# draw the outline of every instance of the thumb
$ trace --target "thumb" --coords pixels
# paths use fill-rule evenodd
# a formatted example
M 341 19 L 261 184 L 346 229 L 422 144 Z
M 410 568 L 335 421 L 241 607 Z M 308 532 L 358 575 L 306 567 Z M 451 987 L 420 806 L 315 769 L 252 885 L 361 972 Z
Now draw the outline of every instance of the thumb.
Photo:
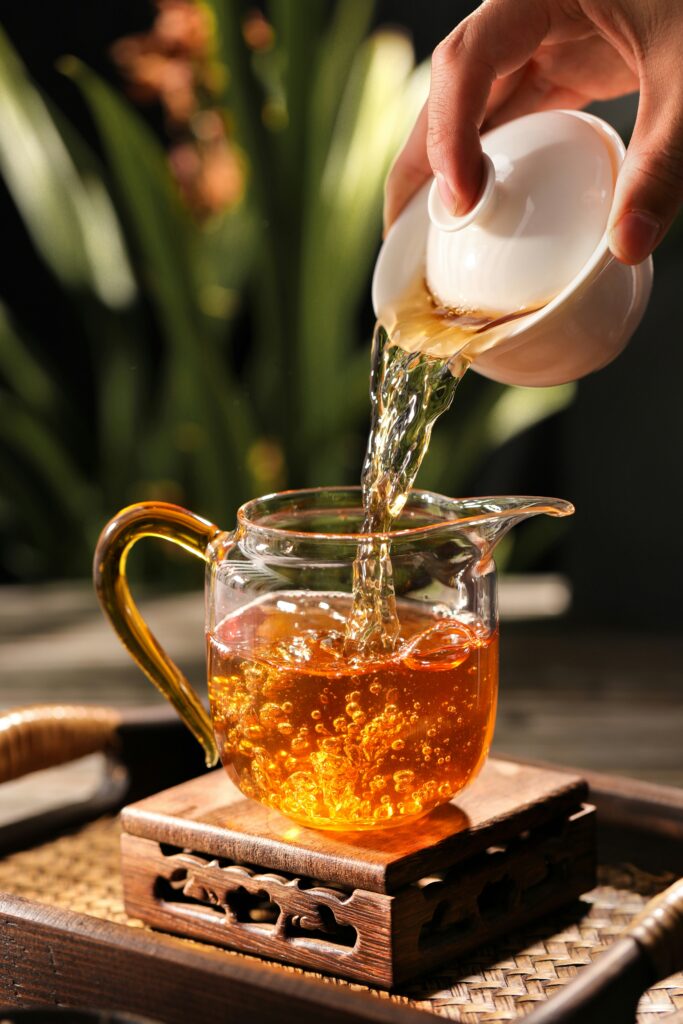
M 641 82 L 641 93 L 635 129 L 618 180 L 608 229 L 610 249 L 619 261 L 629 264 L 637 264 L 646 258 L 664 237 L 683 201 L 683 89 L 676 89 L 676 80 L 681 74 L 672 65 L 666 89 L 658 87 L 646 79 Z

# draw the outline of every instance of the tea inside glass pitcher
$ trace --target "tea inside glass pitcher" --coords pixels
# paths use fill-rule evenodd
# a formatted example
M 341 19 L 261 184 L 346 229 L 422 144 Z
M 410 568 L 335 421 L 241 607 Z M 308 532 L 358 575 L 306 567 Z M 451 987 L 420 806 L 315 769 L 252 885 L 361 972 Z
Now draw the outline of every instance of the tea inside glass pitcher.
M 369 659 L 348 659 L 343 652 L 344 631 L 354 600 L 346 593 L 282 591 L 258 600 L 223 621 L 209 633 L 209 693 L 217 740 L 225 762 L 237 778 L 243 792 L 297 820 L 320 827 L 369 828 L 413 820 L 452 797 L 476 774 L 488 751 L 495 718 L 498 634 L 479 621 L 468 624 L 437 614 L 427 603 L 398 602 L 399 633 L 393 651 Z
M 236 533 L 213 547 L 207 610 L 208 684 L 215 740 L 224 765 L 246 795 L 302 823 L 328 829 L 378 829 L 409 823 L 450 799 L 474 778 L 487 756 L 494 727 L 498 674 L 498 634 L 493 549 L 500 538 L 520 519 L 541 513 L 563 515 L 571 509 L 566 503 L 534 498 L 447 499 L 428 492 L 411 491 L 390 533 L 368 535 L 360 531 L 365 515 L 360 488 L 324 488 L 271 495 L 243 506 Z M 355 610 L 357 553 L 365 544 L 390 550 L 391 592 L 398 629 L 390 645 L 361 649 L 348 645 L 348 624 Z
M 364 514 L 359 488 L 325 488 L 271 495 L 251 501 L 239 511 L 237 529 L 228 533 L 186 510 L 165 503 L 145 502 L 123 509 L 103 530 L 95 555 L 95 582 L 102 605 L 124 644 L 149 678 L 171 701 L 205 749 L 209 765 L 220 758 L 246 795 L 313 827 L 349 830 L 384 828 L 411 822 L 452 797 L 473 778 L 487 756 L 495 717 L 498 635 L 493 547 L 518 521 L 536 514 L 568 515 L 572 506 L 556 499 L 500 497 L 459 501 L 412 490 L 391 532 L 370 535 L 359 532 Z M 146 535 L 172 541 L 206 562 L 209 716 L 187 680 L 151 634 L 129 594 L 126 559 L 133 544 Z M 386 545 L 391 554 L 391 593 L 399 628 L 390 648 L 361 651 L 347 649 L 347 628 L 354 606 L 355 561 L 361 545 Z

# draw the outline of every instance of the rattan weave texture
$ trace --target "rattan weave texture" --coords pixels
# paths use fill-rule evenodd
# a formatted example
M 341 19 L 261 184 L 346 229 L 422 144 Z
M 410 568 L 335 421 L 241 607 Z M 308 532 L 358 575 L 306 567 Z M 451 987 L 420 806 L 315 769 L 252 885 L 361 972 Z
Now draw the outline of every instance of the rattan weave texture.
M 666 887 L 674 876 L 647 874 L 630 865 L 600 867 L 599 885 L 584 896 L 579 905 L 511 934 L 459 962 L 393 994 L 367 989 L 380 998 L 401 1002 L 465 1024 L 500 1024 L 518 1019 L 566 983 L 619 935 L 652 895 Z M 0 860 L 0 891 L 134 927 L 148 927 L 128 917 L 124 911 L 119 870 L 119 828 L 116 818 L 103 818 L 75 832 Z M 678 974 L 654 986 L 642 997 L 637 1024 L 654 1024 L 683 1009 L 683 974 Z M 365 986 L 326 977 L 328 983 L 364 990 Z M 279 969 L 304 973 L 300 969 L 278 964 Z M 225 956 L 244 956 L 227 950 Z

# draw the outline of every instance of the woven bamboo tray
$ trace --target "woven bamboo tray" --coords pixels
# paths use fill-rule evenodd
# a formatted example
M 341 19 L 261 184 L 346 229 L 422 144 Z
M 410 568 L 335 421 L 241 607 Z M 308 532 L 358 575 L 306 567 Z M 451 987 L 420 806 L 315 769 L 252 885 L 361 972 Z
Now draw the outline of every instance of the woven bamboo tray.
M 155 932 L 124 912 L 119 866 L 119 822 L 113 813 L 0 858 L 0 1005 L 24 1006 L 39 1003 L 107 1006 L 169 1021 L 238 1020 L 246 1012 L 256 1020 L 281 1021 L 283 1008 L 305 1021 L 379 1021 L 420 1024 L 424 1012 L 466 1024 L 495 1024 L 516 1020 L 555 994 L 614 941 L 652 895 L 664 889 L 680 872 L 683 829 L 683 795 L 665 788 L 593 777 L 591 792 L 602 824 L 603 858 L 596 886 L 574 906 L 496 941 L 442 970 L 390 993 L 291 967 Z M 676 974 L 648 990 L 640 1001 L 637 1024 L 654 1024 L 683 1009 L 683 974 Z

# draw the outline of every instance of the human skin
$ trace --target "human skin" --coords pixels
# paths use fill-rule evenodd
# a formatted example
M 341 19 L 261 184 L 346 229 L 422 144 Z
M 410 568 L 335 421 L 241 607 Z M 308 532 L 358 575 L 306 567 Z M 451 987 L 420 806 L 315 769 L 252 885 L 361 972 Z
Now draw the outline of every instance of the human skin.
M 385 200 L 385 231 L 412 196 L 434 173 L 444 202 L 453 213 L 464 214 L 474 203 L 480 190 L 483 167 L 480 132 L 528 113 L 556 108 L 582 108 L 594 100 L 609 99 L 640 90 L 636 124 L 620 174 L 608 225 L 610 249 L 620 262 L 635 264 L 646 258 L 664 237 L 683 201 L 683 4 L 678 0 L 486 0 L 433 50 L 430 96 L 388 177 Z

